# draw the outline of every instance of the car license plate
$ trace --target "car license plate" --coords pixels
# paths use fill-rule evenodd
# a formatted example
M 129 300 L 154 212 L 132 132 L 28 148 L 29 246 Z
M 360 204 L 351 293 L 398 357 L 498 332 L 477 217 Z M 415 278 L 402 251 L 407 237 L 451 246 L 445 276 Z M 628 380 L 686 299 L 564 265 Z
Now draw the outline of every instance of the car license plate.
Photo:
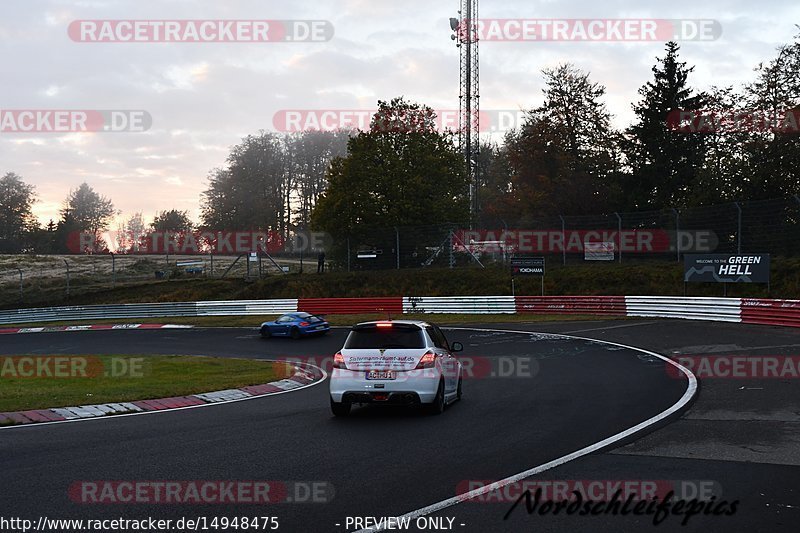
M 381 371 L 374 370 L 366 372 L 366 380 L 392 380 L 396 379 L 396 373 L 393 371 Z

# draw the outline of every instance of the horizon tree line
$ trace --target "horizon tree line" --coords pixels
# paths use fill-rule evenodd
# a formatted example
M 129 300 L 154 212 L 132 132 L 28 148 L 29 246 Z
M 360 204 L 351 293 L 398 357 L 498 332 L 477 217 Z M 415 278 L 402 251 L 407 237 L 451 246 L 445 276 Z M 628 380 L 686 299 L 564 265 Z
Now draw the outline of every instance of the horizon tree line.
M 743 199 L 757 200 L 800 194 L 800 135 L 795 132 L 717 130 L 704 133 L 682 133 L 668 126 L 668 116 L 676 110 L 693 110 L 723 114 L 739 110 L 758 111 L 773 117 L 794 110 L 800 115 L 800 34 L 793 41 L 778 48 L 776 57 L 755 67 L 755 79 L 739 87 L 727 86 L 699 90 L 690 83 L 694 68 L 681 59 L 679 44 L 670 41 L 652 66 L 652 78 L 639 89 L 639 100 L 633 103 L 634 122 L 622 130 L 615 129 L 605 102 L 606 87 L 592 80 L 589 74 L 569 62 L 541 70 L 544 82 L 542 104 L 529 110 L 522 125 L 506 134 L 501 144 L 484 144 L 480 162 L 481 220 L 502 220 L 521 227 L 538 218 L 560 214 L 576 215 L 692 207 Z M 380 103 L 370 131 L 307 132 L 288 134 L 260 131 L 232 147 L 223 167 L 210 170 L 200 201 L 200 220 L 193 224 L 185 211 L 161 211 L 149 226 L 137 212 L 118 226 L 125 231 L 164 228 L 176 231 L 195 227 L 273 230 L 288 239 L 293 232 L 312 228 L 338 234 L 359 227 L 466 222 L 463 200 L 467 185 L 456 154 L 454 133 L 436 131 L 434 113 L 429 107 L 400 98 Z M 0 178 L 0 252 L 33 251 L 43 253 L 63 252 L 62 238 L 71 231 L 89 231 L 99 236 L 118 214 L 111 200 L 95 192 L 86 182 L 70 191 L 56 221 L 50 220 L 43 228 L 33 215 L 36 190 L 12 171 Z M 380 129 L 388 117 L 396 123 L 413 119 L 413 132 Z

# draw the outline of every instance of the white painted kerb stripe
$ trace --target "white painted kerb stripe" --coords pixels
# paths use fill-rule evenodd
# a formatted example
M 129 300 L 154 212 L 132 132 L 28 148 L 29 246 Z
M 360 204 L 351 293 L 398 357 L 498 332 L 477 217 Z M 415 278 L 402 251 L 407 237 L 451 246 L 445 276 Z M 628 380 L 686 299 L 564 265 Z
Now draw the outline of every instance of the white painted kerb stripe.
M 0 431 L 21 430 L 75 422 L 118 420 L 127 417 L 160 414 L 192 409 L 205 408 L 250 400 L 267 398 L 273 396 L 285 394 L 318 385 L 328 379 L 328 374 L 324 369 L 308 363 L 300 363 L 306 366 L 315 368 L 320 371 L 322 377 L 317 381 L 288 389 L 261 395 L 249 395 L 244 397 L 202 404 L 162 410 L 145 411 L 130 403 L 121 403 L 122 406 L 129 406 L 133 412 L 110 416 L 91 416 L 81 417 L 68 410 L 72 408 L 49 409 L 63 416 L 66 420 L 37 423 L 0 426 Z M 259 361 L 281 362 L 293 364 L 299 363 L 283 360 L 261 359 L 253 359 Z
M 434 513 L 463 502 L 491 492 L 510 484 L 559 466 L 573 460 L 589 454 L 626 438 L 665 419 L 679 410 L 691 401 L 697 390 L 697 379 L 689 369 L 662 355 L 640 348 L 603 340 L 549 333 L 546 335 L 596 342 L 625 348 L 645 353 L 659 358 L 674 366 L 685 374 L 688 380 L 688 387 L 683 396 L 671 407 L 655 416 L 610 437 L 544 464 L 540 465 L 493 483 L 405 514 L 397 518 L 408 518 L 412 519 Z M 457 330 L 512 333 L 530 335 L 536 335 L 536 332 L 487 329 L 463 328 L 445 328 Z M 386 528 L 369 528 L 356 531 L 355 533 L 368 533 L 382 531 Z

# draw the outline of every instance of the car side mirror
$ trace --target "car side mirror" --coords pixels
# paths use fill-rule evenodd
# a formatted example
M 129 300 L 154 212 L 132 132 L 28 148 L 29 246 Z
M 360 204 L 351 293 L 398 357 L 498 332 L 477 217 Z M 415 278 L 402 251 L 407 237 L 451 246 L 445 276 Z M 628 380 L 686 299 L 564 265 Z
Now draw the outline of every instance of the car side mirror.
M 454 342 L 451 346 L 451 351 L 455 353 L 460 352 L 462 352 L 464 348 L 462 343 L 458 342 Z

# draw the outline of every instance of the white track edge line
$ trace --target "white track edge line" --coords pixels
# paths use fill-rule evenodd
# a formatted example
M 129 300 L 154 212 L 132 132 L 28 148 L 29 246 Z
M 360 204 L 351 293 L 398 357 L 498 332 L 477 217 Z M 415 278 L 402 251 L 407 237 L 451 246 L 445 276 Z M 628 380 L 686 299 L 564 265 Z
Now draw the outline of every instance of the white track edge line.
M 508 330 L 452 327 L 443 329 L 537 335 L 547 335 L 602 343 L 622 347 L 655 356 L 671 364 L 684 373 L 688 380 L 688 386 L 686 391 L 680 399 L 668 409 L 630 428 L 571 453 L 501 480 L 468 492 L 401 515 L 396 518 L 408 518 L 412 519 L 430 514 L 472 499 L 526 478 L 553 468 L 594 452 L 609 445 L 624 439 L 668 417 L 682 408 L 691 401 L 697 391 L 697 378 L 690 370 L 667 357 L 645 349 L 608 341 L 564 334 Z M 355 531 L 354 533 L 375 533 L 387 528 L 368 528 Z
M 110 420 L 133 416 L 157 414 L 174 412 L 184 410 L 209 407 L 250 400 L 261 399 L 272 396 L 295 392 L 317 385 L 326 381 L 328 374 L 324 369 L 307 363 L 302 363 L 322 372 L 322 377 L 317 381 L 298 387 L 282 391 L 248 397 L 190 406 L 176 408 L 112 415 L 47 422 L 24 424 L 19 424 L 0 427 L 0 431 L 4 430 L 21 429 L 27 429 L 58 424 L 106 420 Z M 259 359 L 254 359 L 258 361 L 270 361 L 297 364 L 290 361 Z

